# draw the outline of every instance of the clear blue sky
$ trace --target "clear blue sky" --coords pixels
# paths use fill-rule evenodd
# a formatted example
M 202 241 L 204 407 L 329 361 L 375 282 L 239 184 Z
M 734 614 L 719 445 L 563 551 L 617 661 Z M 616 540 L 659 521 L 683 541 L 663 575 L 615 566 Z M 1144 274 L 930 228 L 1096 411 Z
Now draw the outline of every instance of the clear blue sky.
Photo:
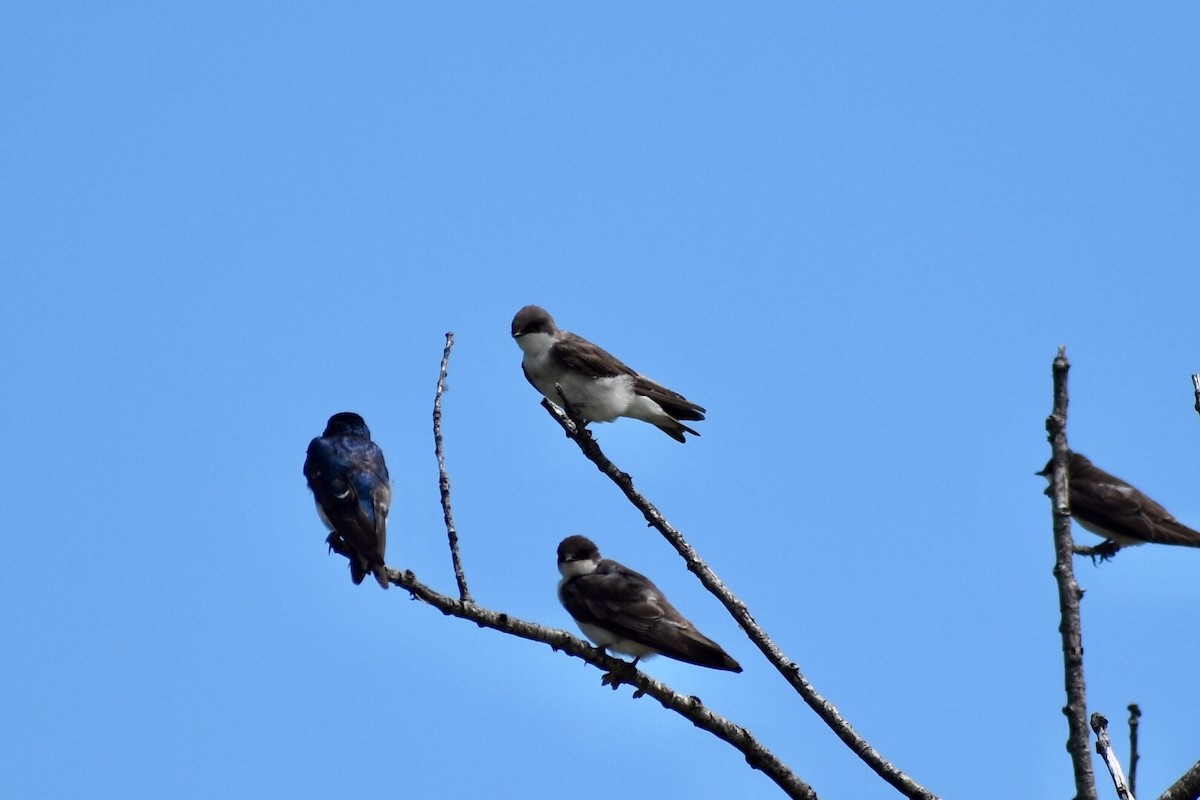
M 457 333 L 445 410 L 446 444 L 466 568 L 480 603 L 541 623 L 575 630 L 554 596 L 556 542 L 576 531 L 656 580 L 681 609 L 747 667 L 740 676 L 655 659 L 645 669 L 748 727 L 826 798 L 893 798 L 762 661 L 674 554 L 560 433 L 522 377 L 508 322 L 528 302 L 709 409 L 701 438 L 682 446 L 639 422 L 597 426 L 598 440 L 704 556 L 815 684 L 885 756 L 945 798 L 1067 797 L 1071 791 L 1049 509 L 1041 478 L 1054 349 L 1069 347 L 1072 445 L 1198 526 L 1200 431 L 1188 375 L 1200 369 L 1200 56 L 1195 5 L 812 4 L 238 4 L 12 4 L 0 11 L 0 360 L 7 532 L 0 598 L 0 796 L 41 798 L 388 797 L 606 798 L 629 791 L 666 798 L 780 796 L 730 749 L 652 703 L 599 687 L 599 672 L 539 646 L 447 619 L 398 591 L 351 585 L 344 561 L 329 555 L 300 470 L 306 445 L 333 411 L 360 411 L 386 453 L 395 485 L 388 561 L 447 592 L 453 585 L 438 504 L 430 415 L 444 331 Z M 1080 562 L 1090 704 L 1115 720 L 1123 758 L 1125 705 L 1143 707 L 1141 793 L 1153 796 L 1197 760 L 1199 551 L 1141 547 L 1098 569 Z

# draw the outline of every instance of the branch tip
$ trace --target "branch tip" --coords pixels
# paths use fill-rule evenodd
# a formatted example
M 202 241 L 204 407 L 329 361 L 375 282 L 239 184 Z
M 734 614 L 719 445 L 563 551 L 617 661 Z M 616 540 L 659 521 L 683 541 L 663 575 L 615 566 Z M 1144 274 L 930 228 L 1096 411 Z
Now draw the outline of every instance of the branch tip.
M 444 335 L 446 340 L 437 381 L 433 413 L 433 423 L 435 443 L 435 452 L 439 473 L 439 491 L 454 573 L 461 602 L 472 602 L 459 550 L 458 535 L 454 522 L 451 501 L 450 483 L 446 467 L 441 423 L 442 419 L 442 397 L 444 393 L 450 355 L 454 342 L 454 332 L 448 332 Z
M 1090 718 L 1090 724 L 1097 737 L 1095 749 L 1105 762 L 1108 768 L 1118 796 L 1119 800 L 1134 800 L 1118 759 L 1112 749 L 1108 734 L 1108 719 L 1100 713 L 1093 713 Z

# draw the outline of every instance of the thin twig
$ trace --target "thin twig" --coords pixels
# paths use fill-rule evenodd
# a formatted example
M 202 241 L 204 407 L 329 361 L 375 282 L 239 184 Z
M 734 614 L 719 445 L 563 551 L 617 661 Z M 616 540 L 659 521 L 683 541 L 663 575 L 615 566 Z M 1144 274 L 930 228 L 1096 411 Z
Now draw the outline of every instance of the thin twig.
M 1134 800 L 1134 797 L 1127 783 L 1119 761 L 1111 745 L 1107 730 L 1108 722 L 1107 718 L 1098 713 L 1093 713 L 1090 718 L 1090 724 L 1097 737 L 1096 750 L 1106 763 L 1113 781 L 1119 800 Z
M 834 705 L 819 694 L 803 675 L 798 665 L 784 654 L 752 617 L 743 601 L 730 591 L 682 536 L 644 496 L 637 492 L 629 475 L 618 469 L 607 457 L 586 429 L 576 425 L 563 411 L 544 399 L 541 404 L 579 447 L 586 458 L 615 483 L 628 499 L 677 551 L 708 591 L 717 597 L 748 637 L 818 715 L 850 749 L 881 777 L 905 796 L 914 800 L 937 800 L 937 796 L 923 787 L 880 755 L 840 714 Z
M 1182 776 L 1157 799 L 1159 800 L 1195 800 L 1200 797 L 1200 760 Z
M 630 669 L 630 663 L 607 655 L 602 649 L 592 646 L 566 632 L 525 621 L 504 613 L 485 609 L 472 602 L 462 602 L 437 592 L 419 581 L 412 572 L 389 569 L 388 574 L 391 582 L 409 591 L 414 598 L 421 600 L 448 615 L 454 616 L 500 632 L 549 645 L 552 649 L 580 659 L 604 671 L 615 680 L 635 687 L 634 697 L 649 695 L 661 704 L 738 749 L 752 768 L 762 771 L 791 798 L 816 800 L 817 796 L 811 787 L 801 780 L 780 760 L 755 739 L 749 731 L 705 707 L 699 698 L 678 693 L 665 684 L 635 669 Z
M 1131 704 L 1127 707 L 1130 714 L 1128 722 L 1130 734 L 1130 742 L 1129 773 L 1128 780 L 1130 793 L 1136 795 L 1136 781 L 1137 765 L 1140 757 L 1138 751 L 1138 730 L 1141 713 L 1138 704 Z
M 1067 375 L 1069 368 L 1064 347 L 1060 347 L 1053 364 L 1054 408 L 1045 425 L 1052 445 L 1052 510 L 1056 561 L 1053 573 L 1057 581 L 1061 616 L 1060 631 L 1062 638 L 1067 706 L 1062 709 L 1068 720 L 1069 735 L 1067 747 L 1072 759 L 1077 794 L 1075 800 L 1098 800 L 1088 747 L 1089 742 L 1080 611 L 1079 601 L 1083 593 L 1074 579 L 1072 554 L 1075 548 L 1071 535 L 1067 469 L 1068 453 L 1066 426 L 1068 400 Z
M 441 424 L 442 414 L 442 397 L 444 393 L 449 358 L 454 341 L 453 331 L 445 334 L 446 341 L 437 383 L 433 413 L 433 422 L 435 442 L 435 450 L 439 471 L 439 486 L 441 501 L 455 576 L 461 601 L 468 603 L 472 602 L 460 556 L 457 531 L 454 524 L 451 503 L 450 483 L 445 462 Z

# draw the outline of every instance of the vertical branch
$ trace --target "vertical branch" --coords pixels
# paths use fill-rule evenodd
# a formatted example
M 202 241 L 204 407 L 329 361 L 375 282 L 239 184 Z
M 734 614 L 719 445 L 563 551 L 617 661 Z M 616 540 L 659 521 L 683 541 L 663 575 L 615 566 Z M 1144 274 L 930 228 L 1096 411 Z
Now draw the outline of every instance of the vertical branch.
M 1195 398 L 1195 408 L 1199 414 L 1200 412 L 1200 374 L 1192 374 L 1192 380 L 1194 388 Z
M 1119 800 L 1135 800 L 1126 782 L 1125 776 L 1111 745 L 1107 730 L 1108 722 L 1107 718 L 1098 713 L 1092 713 L 1090 720 L 1091 727 L 1097 736 L 1096 751 L 1104 760 L 1110 772 Z
M 433 421 L 435 441 L 435 452 L 439 470 L 439 486 L 441 501 L 455 576 L 459 591 L 460 600 L 465 603 L 473 602 L 467 586 L 467 581 L 460 557 L 457 532 L 454 523 L 451 505 L 450 484 L 445 462 L 441 424 L 442 414 L 442 407 L 441 403 L 445 388 L 449 356 L 454 342 L 454 332 L 445 333 L 446 342 L 437 383 L 433 413 Z
M 1141 713 L 1138 704 L 1131 704 L 1127 707 L 1130 713 L 1128 722 L 1130 733 L 1129 783 L 1130 793 L 1136 795 L 1136 774 L 1139 757 L 1138 748 L 1138 730 Z
M 1088 745 L 1089 741 L 1080 610 L 1079 602 L 1082 594 L 1073 574 L 1073 542 L 1071 534 L 1067 466 L 1069 452 L 1066 434 L 1067 407 L 1068 403 L 1067 378 L 1069 366 L 1064 347 L 1060 347 L 1053 364 L 1054 407 L 1045 424 L 1052 447 L 1052 508 L 1056 561 L 1053 573 L 1058 584 L 1067 704 L 1063 710 L 1068 720 L 1069 735 L 1067 747 L 1072 759 L 1076 788 L 1076 800 L 1096 800 L 1097 796 Z
M 1200 795 L 1200 760 L 1160 796 L 1159 800 L 1196 800 Z

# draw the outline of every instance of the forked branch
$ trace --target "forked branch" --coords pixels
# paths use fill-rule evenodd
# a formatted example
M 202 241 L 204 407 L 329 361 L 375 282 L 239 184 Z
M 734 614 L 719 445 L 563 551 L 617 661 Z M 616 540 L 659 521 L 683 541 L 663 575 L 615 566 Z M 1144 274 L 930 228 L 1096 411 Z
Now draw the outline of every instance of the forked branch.
M 631 668 L 629 663 L 613 657 L 564 631 L 545 627 L 504 613 L 486 609 L 473 602 L 463 602 L 437 592 L 419 581 L 412 572 L 388 569 L 391 582 L 409 591 L 412 596 L 449 615 L 504 633 L 548 645 L 554 650 L 582 660 L 604 671 L 618 682 L 633 685 L 636 690 L 635 697 L 648 694 L 663 706 L 738 749 L 751 767 L 762 772 L 779 786 L 789 797 L 816 800 L 817 796 L 811 787 L 800 779 L 782 762 L 753 737 L 749 731 L 707 708 L 697 697 L 681 695 L 665 684 Z
M 441 501 L 450 550 L 459 594 L 459 600 L 439 593 L 419 581 L 411 571 L 387 570 L 391 582 L 408 590 L 414 599 L 419 599 L 447 614 L 500 632 L 547 644 L 553 649 L 581 659 L 605 671 L 604 682 L 616 689 L 623 682 L 635 687 L 634 698 L 649 694 L 661 704 L 738 749 L 751 767 L 764 773 L 790 797 L 816 800 L 816 793 L 745 729 L 705 707 L 699 698 L 681 695 L 666 685 L 633 668 L 628 662 L 607 655 L 603 649 L 594 647 L 564 631 L 548 628 L 479 606 L 470 595 L 458 548 L 458 537 L 452 515 L 450 486 L 445 460 L 441 425 L 443 397 L 450 353 L 454 342 L 453 333 L 447 333 L 434 402 L 433 422 Z
M 730 591 L 677 530 L 672 527 L 654 505 L 635 489 L 631 477 L 616 467 L 602 451 L 586 427 L 576 424 L 568 414 L 547 400 L 543 400 L 542 405 L 590 461 L 619 488 L 644 517 L 676 550 L 707 590 L 720 601 L 749 638 L 803 699 L 851 750 L 881 777 L 905 796 L 914 800 L 937 800 L 937 796 L 919 784 L 885 759 L 841 716 L 835 706 L 818 693 L 801 672 L 799 666 L 785 655 L 753 618 L 743 601 Z

